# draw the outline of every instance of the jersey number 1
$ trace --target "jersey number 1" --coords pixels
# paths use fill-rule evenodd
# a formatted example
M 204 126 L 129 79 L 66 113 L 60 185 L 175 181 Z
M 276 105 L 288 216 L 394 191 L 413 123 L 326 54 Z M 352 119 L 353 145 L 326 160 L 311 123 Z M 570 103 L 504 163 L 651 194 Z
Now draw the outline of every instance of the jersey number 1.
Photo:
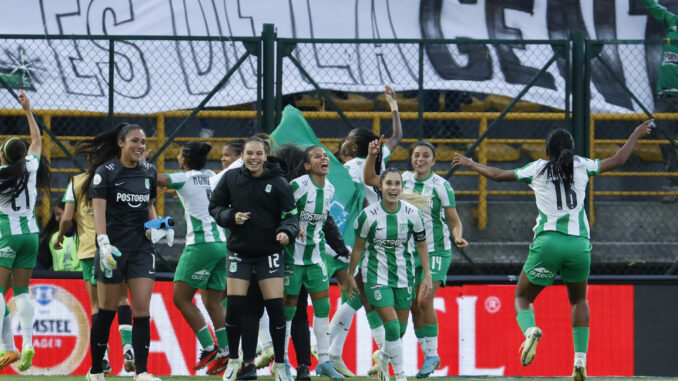
M 569 209 L 574 209 L 577 205 L 577 199 L 576 194 L 572 188 L 566 190 L 565 194 L 565 198 L 566 204 Z M 553 181 L 555 187 L 557 207 L 558 210 L 562 210 L 563 208 L 562 204 L 561 187 L 560 181 L 557 180 Z
M 22 208 L 21 207 L 16 205 L 16 199 L 18 198 L 12 198 L 11 205 L 11 206 L 14 211 L 18 211 Z M 26 207 L 28 210 L 29 206 L 29 194 L 27 186 L 24 190 L 24 193 L 26 201 Z

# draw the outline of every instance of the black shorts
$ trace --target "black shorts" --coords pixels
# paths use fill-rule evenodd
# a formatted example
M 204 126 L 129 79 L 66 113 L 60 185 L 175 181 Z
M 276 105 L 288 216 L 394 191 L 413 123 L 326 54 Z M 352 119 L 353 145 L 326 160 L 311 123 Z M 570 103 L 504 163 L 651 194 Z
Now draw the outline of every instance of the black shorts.
M 112 277 L 106 277 L 104 271 L 101 270 L 99 256 L 99 250 L 97 249 L 95 254 L 94 261 L 95 275 L 98 282 L 102 282 L 108 284 L 118 284 L 127 279 L 136 278 L 148 278 L 155 279 L 156 270 L 155 263 L 155 249 L 137 250 L 121 250 L 122 254 L 120 257 L 115 257 L 117 264 L 116 269 L 112 271 Z
M 227 278 L 234 278 L 246 280 L 250 280 L 254 278 L 259 281 L 265 279 L 283 277 L 284 257 L 281 253 L 274 253 L 267 256 L 257 257 L 247 257 L 230 251 L 228 255 L 227 272 Z

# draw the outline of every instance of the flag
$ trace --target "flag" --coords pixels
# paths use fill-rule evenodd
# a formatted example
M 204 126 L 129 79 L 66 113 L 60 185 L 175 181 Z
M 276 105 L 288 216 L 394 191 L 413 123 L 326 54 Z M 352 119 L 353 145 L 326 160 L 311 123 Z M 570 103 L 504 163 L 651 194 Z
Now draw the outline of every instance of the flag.
M 311 145 L 317 145 L 323 147 L 328 154 L 330 161 L 330 169 L 327 178 L 335 187 L 335 191 L 330 208 L 330 214 L 335 221 L 347 245 L 352 247 L 354 240 L 354 231 L 352 225 L 362 209 L 364 190 L 362 185 L 354 182 L 348 172 L 334 154 L 321 144 L 313 130 L 303 116 L 301 111 L 289 104 L 284 109 L 280 123 L 271 135 L 276 145 L 280 146 L 287 143 L 295 143 L 302 149 Z

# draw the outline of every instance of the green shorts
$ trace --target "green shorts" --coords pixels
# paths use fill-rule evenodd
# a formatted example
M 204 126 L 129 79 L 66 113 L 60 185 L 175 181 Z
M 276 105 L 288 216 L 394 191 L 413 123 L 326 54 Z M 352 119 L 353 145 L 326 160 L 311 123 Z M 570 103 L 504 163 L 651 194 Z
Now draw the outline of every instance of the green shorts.
M 447 273 L 451 263 L 452 256 L 450 251 L 439 251 L 437 252 L 429 253 L 429 264 L 432 277 L 432 282 L 441 281 L 441 285 L 443 288 L 446 284 Z M 415 255 L 415 286 L 419 286 L 420 283 L 424 276 L 418 255 Z
M 392 306 L 397 310 L 405 310 L 410 309 L 414 296 L 413 287 L 399 288 L 365 283 L 365 292 L 370 305 L 374 307 L 383 307 Z
M 226 263 L 227 251 L 225 242 L 215 242 L 211 243 L 202 243 L 185 246 L 175 271 L 174 282 L 181 281 L 186 283 L 196 289 L 202 289 L 225 290 L 226 286 Z
M 310 265 L 303 265 L 285 264 L 284 273 L 284 293 L 287 295 L 299 295 L 302 283 L 309 293 L 324 291 L 329 289 L 329 278 L 327 269 L 323 261 Z
M 15 268 L 35 268 L 37 259 L 39 242 L 38 233 L 29 233 L 31 234 L 11 235 L 0 237 L 0 266 L 5 267 L 10 269 Z
M 81 259 L 80 261 L 82 265 L 82 272 L 84 281 L 90 281 L 92 285 L 96 285 L 97 283 L 95 275 L 95 271 L 93 265 L 94 258 L 87 258 L 85 259 Z
M 336 272 L 342 270 L 347 270 L 349 267 L 349 258 L 341 257 L 335 257 L 331 255 L 327 254 L 323 254 L 322 257 L 324 262 L 327 269 L 327 272 L 330 277 L 334 277 Z
M 535 285 L 548 286 L 552 284 L 556 274 L 560 273 L 562 281 L 573 283 L 587 281 L 590 271 L 591 258 L 590 254 L 592 247 L 589 240 L 584 237 L 568 235 L 553 231 L 547 231 L 539 234 L 530 245 L 529 254 L 523 269 L 529 281 Z

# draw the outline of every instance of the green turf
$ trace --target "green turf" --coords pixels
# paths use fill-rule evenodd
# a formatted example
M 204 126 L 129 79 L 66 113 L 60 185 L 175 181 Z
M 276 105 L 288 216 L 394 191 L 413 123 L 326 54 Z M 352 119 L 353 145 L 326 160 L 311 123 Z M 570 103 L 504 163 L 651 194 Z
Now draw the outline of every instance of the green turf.
M 571 377 L 552 378 L 552 377 L 537 378 L 533 377 L 448 377 L 440 378 L 432 377 L 431 379 L 437 381 L 449 380 L 468 381 L 502 381 L 509 380 L 522 381 L 571 380 Z M 25 381 L 29 380 L 58 381 L 81 381 L 86 378 L 83 376 L 21 376 L 14 375 L 10 376 L 0 376 L 0 381 Z M 678 379 L 651 377 L 590 377 L 586 380 L 597 381 L 642 381 L 665 380 L 678 380 Z M 203 376 L 160 376 L 163 381 L 200 381 L 221 380 L 220 376 L 213 376 L 209 377 Z M 131 381 L 132 377 L 107 376 L 106 381 Z M 378 378 L 372 377 L 356 377 L 349 380 L 352 381 L 378 381 Z M 258 377 L 258 380 L 265 381 L 272 381 L 273 377 Z M 324 377 L 313 377 L 312 379 L 318 381 L 322 380 L 327 381 L 328 379 Z M 409 380 L 417 380 L 413 376 Z

